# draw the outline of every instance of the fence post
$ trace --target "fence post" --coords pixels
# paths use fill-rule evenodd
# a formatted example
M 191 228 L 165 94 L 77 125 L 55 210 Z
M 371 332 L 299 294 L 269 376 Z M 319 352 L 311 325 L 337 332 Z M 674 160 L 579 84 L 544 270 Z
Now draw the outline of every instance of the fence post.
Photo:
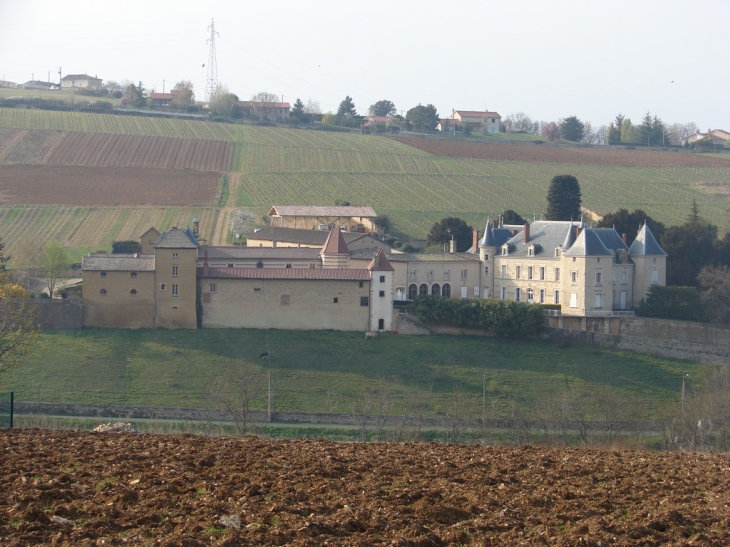
M 13 429 L 13 418 L 14 398 L 14 392 L 10 392 L 10 412 L 9 427 Z

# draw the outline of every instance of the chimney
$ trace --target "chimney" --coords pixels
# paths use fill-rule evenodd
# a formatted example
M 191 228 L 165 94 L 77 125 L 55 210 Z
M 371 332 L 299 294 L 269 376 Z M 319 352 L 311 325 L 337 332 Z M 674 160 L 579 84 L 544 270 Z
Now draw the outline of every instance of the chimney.
M 207 246 L 204 251 L 204 258 L 203 273 L 206 277 L 207 276 L 209 272 L 208 255 L 208 251 Z
M 474 252 L 477 252 L 478 246 L 478 230 L 473 230 L 473 241 L 472 248 Z
M 624 243 L 627 244 L 627 235 L 626 233 L 622 233 L 621 237 Z
M 575 234 L 575 236 L 576 240 L 580 234 L 582 230 L 582 227 L 580 226 L 574 226 Z
M 452 238 L 449 243 L 449 252 L 451 253 L 455 253 L 456 249 L 456 241 Z
M 524 237 L 524 243 L 528 243 L 530 239 L 530 227 L 529 223 L 525 222 L 523 231 Z

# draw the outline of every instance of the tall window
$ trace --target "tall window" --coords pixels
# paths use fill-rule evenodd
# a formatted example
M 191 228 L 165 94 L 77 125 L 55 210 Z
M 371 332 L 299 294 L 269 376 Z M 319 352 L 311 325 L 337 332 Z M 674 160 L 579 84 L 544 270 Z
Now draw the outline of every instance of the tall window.
M 172 266 L 172 275 L 173 277 L 177 277 L 178 275 L 178 267 L 179 266 L 176 265 Z
M 602 282 L 602 273 L 600 272 L 596 272 L 596 278 L 595 276 L 596 282 L 596 284 L 601 284 Z
M 533 267 L 531 266 L 530 265 L 527 269 L 527 278 L 528 280 L 532 280 L 533 278 Z
M 442 296 L 445 297 L 451 297 L 451 289 L 450 284 L 446 283 L 444 283 L 442 289 Z
M 571 283 L 573 284 L 577 284 L 578 280 L 578 272 L 576 271 L 572 271 L 570 272 L 571 276 Z
M 502 265 L 501 268 L 501 277 L 503 278 L 507 278 L 507 265 Z
M 419 288 L 419 295 L 423 296 L 428 294 L 429 293 L 428 286 L 424 283 L 425 284 L 421 284 Z
M 173 296 L 177 296 L 179 294 L 178 291 L 178 285 L 176 284 L 172 284 L 171 289 L 171 293 Z
M 602 306 L 602 295 L 600 294 L 596 294 L 595 297 L 595 308 L 601 308 Z
M 560 281 L 560 268 L 554 268 L 554 280 L 556 281 Z
M 613 269 L 611 273 L 612 283 L 615 283 L 616 281 L 616 271 L 614 270 Z
M 560 292 L 559 290 L 555 290 L 554 293 L 554 304 L 560 304 Z
M 410 284 L 408 290 L 408 299 L 411 300 L 415 299 L 418 293 L 418 289 L 416 284 Z
M 658 283 L 659 281 L 659 274 L 658 270 L 652 270 L 651 275 L 651 283 Z
M 516 279 L 520 279 L 521 275 L 521 266 L 516 266 L 515 269 L 515 277 Z
M 436 283 L 437 284 L 433 284 L 431 288 L 431 295 L 434 296 L 440 296 L 441 294 L 440 285 Z
M 578 294 L 576 293 L 570 293 L 570 307 L 573 308 L 577 308 L 578 306 Z
M 384 283 L 385 281 L 385 277 L 387 276 L 382 275 L 384 276 L 380 276 L 380 283 Z
M 622 271 L 621 274 L 621 282 L 622 284 L 626 284 L 627 282 L 627 273 L 626 271 Z
M 529 303 L 532 303 L 534 300 L 534 290 L 531 288 L 530 287 L 527 291 L 527 298 Z
M 521 293 L 521 289 L 518 287 L 516 287 L 515 290 L 515 301 L 520 301 Z
M 545 302 L 545 291 L 544 289 L 540 289 L 539 292 L 539 303 L 544 304 Z
M 467 275 L 468 271 L 467 269 L 462 269 L 461 272 L 461 278 L 462 280 L 466 280 L 467 279 Z
M 216 292 L 216 284 L 210 284 L 210 290 L 211 294 L 212 292 Z
M 506 287 L 501 287 L 501 299 L 506 299 Z
M 485 266 L 484 271 L 484 275 L 487 276 L 489 275 L 489 267 L 487 266 Z
M 539 270 L 539 280 L 545 280 L 545 267 L 540 267 Z

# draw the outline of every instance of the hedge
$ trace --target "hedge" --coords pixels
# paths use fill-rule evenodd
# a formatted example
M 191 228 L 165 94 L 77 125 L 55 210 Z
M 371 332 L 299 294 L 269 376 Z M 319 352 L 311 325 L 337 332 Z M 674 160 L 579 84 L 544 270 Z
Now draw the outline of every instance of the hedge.
M 413 302 L 412 309 L 415 315 L 424 323 L 443 322 L 459 327 L 486 329 L 502 336 L 526 336 L 535 334 L 539 328 L 544 325 L 544 317 L 542 308 L 538 305 L 512 301 L 489 299 L 458 299 L 433 296 L 419 296 Z

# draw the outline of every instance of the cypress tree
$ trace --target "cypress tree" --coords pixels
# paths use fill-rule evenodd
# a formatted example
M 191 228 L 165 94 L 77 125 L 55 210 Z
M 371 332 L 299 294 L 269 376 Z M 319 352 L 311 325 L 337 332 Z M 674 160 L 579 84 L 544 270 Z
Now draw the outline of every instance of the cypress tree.
M 581 213 L 581 193 L 578 180 L 573 175 L 557 175 L 551 181 L 547 196 L 548 204 L 547 216 L 549 220 L 558 220 L 562 221 L 573 220 L 579 220 Z

